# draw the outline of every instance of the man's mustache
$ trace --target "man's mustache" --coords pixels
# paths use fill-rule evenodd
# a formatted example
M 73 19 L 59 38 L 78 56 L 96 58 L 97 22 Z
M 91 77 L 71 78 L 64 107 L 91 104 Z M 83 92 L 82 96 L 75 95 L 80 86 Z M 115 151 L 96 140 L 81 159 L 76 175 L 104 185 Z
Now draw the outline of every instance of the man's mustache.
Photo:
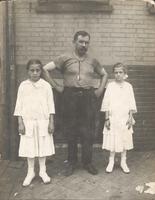
M 86 51 L 87 50 L 86 47 L 81 47 L 81 50 L 85 50 Z

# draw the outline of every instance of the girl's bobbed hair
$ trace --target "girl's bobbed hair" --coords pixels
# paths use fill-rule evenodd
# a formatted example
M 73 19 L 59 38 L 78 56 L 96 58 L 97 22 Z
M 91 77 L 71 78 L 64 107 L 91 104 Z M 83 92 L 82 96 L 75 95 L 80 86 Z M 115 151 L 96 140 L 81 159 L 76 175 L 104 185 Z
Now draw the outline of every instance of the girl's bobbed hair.
M 113 72 L 114 72 L 116 68 L 120 68 L 121 67 L 126 75 L 127 73 L 127 66 L 122 63 L 117 63 L 115 64 L 114 64 L 113 68 Z
M 29 70 L 30 66 L 33 64 L 38 64 L 40 67 L 42 71 L 43 66 L 42 63 L 39 59 L 31 59 L 27 62 L 26 69 Z

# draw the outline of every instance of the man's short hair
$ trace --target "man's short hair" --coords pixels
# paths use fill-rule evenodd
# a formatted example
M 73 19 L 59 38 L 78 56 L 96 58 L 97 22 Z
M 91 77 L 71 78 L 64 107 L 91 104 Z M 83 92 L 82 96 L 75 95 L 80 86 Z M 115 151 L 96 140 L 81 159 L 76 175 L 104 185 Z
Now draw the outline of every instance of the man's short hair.
M 90 41 L 90 34 L 88 32 L 84 31 L 77 31 L 74 36 L 73 41 L 75 42 L 78 38 L 79 35 L 84 36 L 82 37 L 88 36 Z

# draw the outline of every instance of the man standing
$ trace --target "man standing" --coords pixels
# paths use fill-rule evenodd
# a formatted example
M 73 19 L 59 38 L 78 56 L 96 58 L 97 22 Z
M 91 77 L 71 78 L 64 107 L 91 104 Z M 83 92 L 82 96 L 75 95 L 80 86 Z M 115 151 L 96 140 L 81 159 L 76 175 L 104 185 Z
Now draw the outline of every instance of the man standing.
M 86 54 L 89 46 L 90 38 L 90 34 L 84 31 L 79 31 L 75 33 L 73 40 L 73 44 L 74 48 L 72 52 L 68 54 L 61 55 L 49 63 L 44 66 L 44 76 L 47 81 L 59 92 L 63 91 L 64 111 L 63 109 L 64 123 L 64 131 L 67 137 L 68 145 L 68 163 L 67 168 L 66 175 L 71 175 L 75 169 L 75 165 L 77 161 L 77 154 L 78 150 L 77 145 L 78 139 L 79 137 L 81 142 L 82 148 L 82 155 L 81 157 L 84 169 L 85 169 L 90 173 L 94 175 L 98 173 L 97 169 L 92 165 L 93 138 L 95 123 L 95 101 L 97 101 L 97 98 L 101 96 L 105 87 L 107 80 L 107 73 L 97 60 Z M 50 72 L 54 69 L 58 69 L 63 75 L 63 81 L 64 87 L 62 87 L 55 82 L 51 79 Z M 98 89 L 94 81 L 94 74 L 97 73 L 100 77 L 100 84 Z

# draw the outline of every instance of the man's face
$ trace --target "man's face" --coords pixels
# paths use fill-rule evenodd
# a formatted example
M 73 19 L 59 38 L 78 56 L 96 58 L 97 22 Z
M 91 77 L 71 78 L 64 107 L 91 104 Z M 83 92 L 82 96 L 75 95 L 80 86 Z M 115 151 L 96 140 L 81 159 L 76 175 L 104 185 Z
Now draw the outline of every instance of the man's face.
M 80 56 L 84 55 L 87 51 L 89 46 L 89 40 L 90 42 L 89 36 L 85 36 L 79 35 L 76 41 L 74 41 L 75 46 L 75 50 Z

